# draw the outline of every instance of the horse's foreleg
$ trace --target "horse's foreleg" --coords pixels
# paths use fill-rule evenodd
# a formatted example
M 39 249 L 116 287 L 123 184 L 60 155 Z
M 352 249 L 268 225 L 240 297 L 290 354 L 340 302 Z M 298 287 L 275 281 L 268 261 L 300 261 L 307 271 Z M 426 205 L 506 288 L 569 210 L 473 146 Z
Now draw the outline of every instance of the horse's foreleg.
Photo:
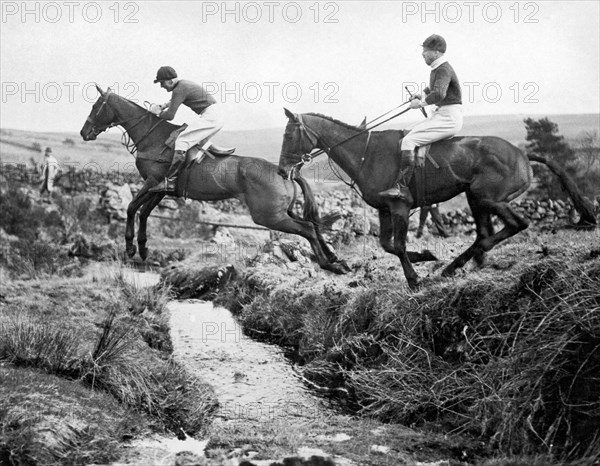
M 142 260 L 146 260 L 148 254 L 148 250 L 146 246 L 147 238 L 147 219 L 152 211 L 159 203 L 165 197 L 166 193 L 157 192 L 152 195 L 154 196 L 144 203 L 140 211 L 138 234 L 137 237 L 139 254 Z
M 409 223 L 409 208 L 404 202 L 397 202 L 391 209 L 394 240 L 394 247 L 396 254 L 400 260 L 403 270 L 409 286 L 412 290 L 418 288 L 418 276 L 412 265 L 406 250 L 406 241 Z
M 149 185 L 146 183 L 129 204 L 127 210 L 127 216 L 125 236 L 126 248 L 126 252 L 129 258 L 134 256 L 136 252 L 136 248 L 133 242 L 135 231 L 135 215 L 138 209 L 154 194 L 148 193 Z
M 516 213 L 507 202 L 497 202 L 485 200 L 479 200 L 479 205 L 487 212 L 497 215 L 503 222 L 505 226 L 502 230 L 489 236 L 482 238 L 479 235 L 473 245 L 460 255 L 448 266 L 444 270 L 442 276 L 449 276 L 453 274 L 457 268 L 464 266 L 468 260 L 477 254 L 482 254 L 492 249 L 495 245 L 508 238 L 527 228 L 528 221 Z
M 380 244 L 385 251 L 391 254 L 396 255 L 396 251 L 394 247 L 393 240 L 393 227 L 392 223 L 391 214 L 388 209 L 378 209 L 379 217 L 380 231 L 379 240 Z
M 379 209 L 380 235 L 380 239 L 379 237 L 380 244 L 385 251 L 391 254 L 398 255 L 399 253 L 393 240 L 394 230 L 391 213 L 386 209 Z M 411 263 L 415 263 L 427 261 L 434 261 L 438 259 L 428 250 L 423 250 L 423 252 L 405 251 Z
M 482 208 L 478 203 L 474 196 L 469 192 L 467 192 L 467 199 L 472 212 L 476 227 L 477 240 L 481 241 L 484 239 L 493 235 L 494 231 L 490 213 L 487 209 Z M 478 267 L 483 267 L 485 260 L 485 251 L 477 247 L 472 256 Z

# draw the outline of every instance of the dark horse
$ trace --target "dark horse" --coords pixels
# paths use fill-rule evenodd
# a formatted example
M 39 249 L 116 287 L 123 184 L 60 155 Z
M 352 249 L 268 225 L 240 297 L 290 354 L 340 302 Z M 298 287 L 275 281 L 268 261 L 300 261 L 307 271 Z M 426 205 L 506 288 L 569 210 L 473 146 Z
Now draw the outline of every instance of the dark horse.
M 577 194 L 577 188 L 564 172 L 542 157 L 525 155 L 520 149 L 499 137 L 456 137 L 431 144 L 423 175 L 423 184 L 417 189 L 414 176 L 409 185 L 414 200 L 422 199 L 421 205 L 443 202 L 465 191 L 476 225 L 476 242 L 444 268 L 443 275 L 447 277 L 473 257 L 479 266 L 483 264 L 485 253 L 502 241 L 527 228 L 528 222 L 511 207 L 509 202 L 526 191 L 530 184 L 532 176 L 530 160 L 548 164 L 551 170 L 560 176 L 564 187 L 568 189 L 585 222 L 592 224 L 596 223 L 591 207 Z M 392 186 L 399 170 L 398 144 L 403 132 L 396 130 L 372 132 L 370 136 L 361 129 L 318 114 L 296 114 L 284 109 L 289 120 L 286 128 L 279 163 L 279 173 L 286 178 L 313 157 L 309 153 L 316 148 L 322 149 L 349 176 L 360 190 L 365 202 L 379 211 L 380 229 L 380 242 L 384 250 L 398 256 L 410 288 L 418 286 L 418 277 L 411 263 L 431 259 L 430 254 L 406 251 L 406 243 L 410 209 L 416 207 L 400 200 L 381 197 L 378 193 Z M 496 233 L 492 227 L 491 214 L 498 215 L 505 227 Z
M 302 190 L 305 198 L 303 218 L 299 218 L 292 211 L 292 201 L 295 197 L 294 183 L 277 176 L 277 166 L 259 158 L 231 155 L 216 158 L 206 157 L 199 163 L 194 163 L 179 175 L 178 196 L 184 192 L 188 198 L 201 201 L 213 201 L 231 198 L 239 198 L 245 202 L 255 223 L 274 230 L 300 235 L 308 240 L 319 264 L 322 268 L 338 273 L 344 273 L 349 270 L 343 261 L 339 261 L 323 239 L 319 227 L 327 221 L 319 218 L 313 195 L 306 181 L 300 177 L 295 178 Z M 140 256 L 144 260 L 148 255 L 146 231 L 147 218 L 166 193 L 151 193 L 147 190 L 163 179 L 167 172 L 173 151 L 164 145 L 171 133 L 179 127 L 159 118 L 142 107 L 109 91 L 104 92 L 97 86 L 100 95 L 80 132 L 85 141 L 94 140 L 100 133 L 113 126 L 122 126 L 137 148 L 136 166 L 145 183 L 128 206 L 125 238 L 127 255 L 132 258 L 137 250 L 133 243 L 135 214 L 141 207 L 139 220 L 138 243 Z

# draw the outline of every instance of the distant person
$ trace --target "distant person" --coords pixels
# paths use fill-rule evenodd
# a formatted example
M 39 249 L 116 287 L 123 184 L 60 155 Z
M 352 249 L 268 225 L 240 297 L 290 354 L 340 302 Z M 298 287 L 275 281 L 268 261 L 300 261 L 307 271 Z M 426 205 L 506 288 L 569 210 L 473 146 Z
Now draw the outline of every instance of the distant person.
M 161 66 L 158 71 L 154 83 L 160 83 L 161 88 L 173 93 L 170 101 L 163 105 L 152 106 L 150 110 L 160 118 L 167 120 L 172 120 L 181 104 L 186 105 L 199 115 L 197 119 L 190 121 L 187 128 L 178 136 L 175 145 L 175 152 L 165 180 L 148 191 L 155 192 L 175 192 L 177 175 L 184 164 L 186 151 L 201 141 L 214 135 L 224 126 L 221 109 L 214 98 L 201 86 L 191 81 L 178 78 L 176 71 L 171 66 Z
M 54 191 L 54 183 L 61 170 L 59 164 L 57 160 L 52 154 L 52 150 L 49 146 L 45 150 L 44 156 L 45 158 L 42 173 L 42 183 L 40 189 L 40 193 L 43 197 L 46 192 L 50 197 Z
M 403 138 L 401 142 L 401 169 L 394 187 L 379 193 L 381 196 L 402 199 L 412 204 L 413 200 L 408 185 L 413 175 L 415 166 L 422 167 L 424 163 L 424 146 L 455 135 L 462 129 L 463 122 L 461 88 L 457 75 L 444 56 L 447 46 L 444 38 L 435 34 L 428 37 L 422 44 L 423 50 L 422 55 L 426 64 L 430 66 L 432 70 L 430 74 L 430 86 L 424 89 L 424 97 L 417 93 L 411 97 L 410 108 L 418 109 L 430 105 L 437 105 L 436 109 L 431 113 L 430 117 L 414 126 Z M 418 146 L 417 155 L 413 152 Z
M 416 238 L 420 238 L 422 236 L 424 227 L 429 213 L 431 213 L 434 228 L 431 232 L 444 238 L 448 238 L 449 236 L 445 229 L 437 204 L 433 204 L 430 206 L 424 206 L 420 208 L 420 219 L 419 224 L 416 235 Z

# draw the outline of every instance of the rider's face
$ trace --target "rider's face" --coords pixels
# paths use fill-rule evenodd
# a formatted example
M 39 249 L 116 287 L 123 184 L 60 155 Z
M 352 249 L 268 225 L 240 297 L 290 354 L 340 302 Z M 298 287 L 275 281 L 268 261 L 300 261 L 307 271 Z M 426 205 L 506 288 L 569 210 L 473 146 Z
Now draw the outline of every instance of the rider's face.
M 169 80 L 165 81 L 161 81 L 160 84 L 161 88 L 162 88 L 170 92 L 173 88 L 173 80 Z
M 422 55 L 427 65 L 431 65 L 441 54 L 439 51 L 430 49 L 424 47 L 423 50 Z

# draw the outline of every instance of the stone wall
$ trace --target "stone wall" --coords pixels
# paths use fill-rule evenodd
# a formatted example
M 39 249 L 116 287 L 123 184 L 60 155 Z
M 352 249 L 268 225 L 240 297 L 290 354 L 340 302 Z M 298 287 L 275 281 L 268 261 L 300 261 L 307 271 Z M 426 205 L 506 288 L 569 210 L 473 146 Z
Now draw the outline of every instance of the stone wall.
M 100 172 L 92 170 L 76 170 L 70 166 L 70 170 L 63 174 L 56 183 L 66 194 L 83 192 L 100 195 L 99 207 L 105 210 L 110 218 L 121 220 L 126 219 L 126 206 L 142 186 L 142 181 L 137 173 Z M 344 241 L 356 236 L 368 234 L 377 236 L 379 232 L 379 222 L 377 210 L 365 205 L 357 194 L 346 190 L 314 195 L 322 216 L 337 211 L 341 217 L 332 227 L 334 238 Z M 574 223 L 579 219 L 570 201 L 545 199 L 522 198 L 510 203 L 517 211 L 528 219 L 533 227 L 552 228 L 561 224 Z M 469 208 L 444 212 L 443 203 L 440 210 L 443 222 L 450 234 L 471 233 L 474 228 L 473 218 Z M 30 168 L 25 165 L 3 164 L 1 174 L 4 179 L 34 185 L 40 184 L 41 171 L 38 167 Z M 229 213 L 248 214 L 246 207 L 237 200 L 233 199 L 211 203 L 214 208 Z M 171 216 L 176 216 L 179 203 L 167 197 L 159 206 L 169 211 Z M 418 210 L 411 218 L 411 230 L 418 226 Z M 296 205 L 297 213 L 301 214 L 301 195 Z M 597 198 L 595 203 L 596 213 L 600 211 Z

